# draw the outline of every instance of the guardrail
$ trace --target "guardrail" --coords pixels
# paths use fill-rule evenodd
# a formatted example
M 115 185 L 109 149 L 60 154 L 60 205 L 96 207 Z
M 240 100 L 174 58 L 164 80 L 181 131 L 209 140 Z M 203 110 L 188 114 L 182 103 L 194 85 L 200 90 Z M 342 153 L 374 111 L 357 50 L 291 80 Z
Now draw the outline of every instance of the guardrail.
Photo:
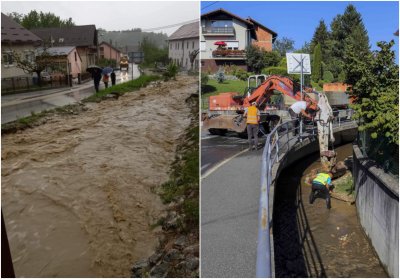
M 272 182 L 272 170 L 275 163 L 279 162 L 295 143 L 304 136 L 311 137 L 317 136 L 316 125 L 305 125 L 305 129 L 301 134 L 297 133 L 300 127 L 295 129 L 295 120 L 291 120 L 283 123 L 275 127 L 267 136 L 262 156 L 261 185 L 261 189 L 259 211 L 258 240 L 257 248 L 256 277 L 261 278 L 268 278 L 272 277 L 271 262 L 270 229 L 269 193 Z M 349 109 L 334 112 L 335 119 L 334 117 L 333 127 L 340 127 L 345 125 L 350 122 L 354 122 L 351 118 L 353 111 Z M 300 135 L 294 136 L 289 135 L 294 132 Z

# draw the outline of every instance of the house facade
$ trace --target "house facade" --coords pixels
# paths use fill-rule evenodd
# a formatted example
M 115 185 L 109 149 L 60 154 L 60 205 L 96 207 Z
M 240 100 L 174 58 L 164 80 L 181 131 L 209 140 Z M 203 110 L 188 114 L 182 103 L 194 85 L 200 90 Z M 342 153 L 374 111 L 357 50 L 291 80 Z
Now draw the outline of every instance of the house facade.
M 6 78 L 31 77 L 31 74 L 25 72 L 21 69 L 17 67 L 12 54 L 13 52 L 20 56 L 23 60 L 34 61 L 35 57 L 35 49 L 42 44 L 42 39 L 20 25 L 9 17 L 2 13 L 1 16 L 1 49 L 2 53 L 1 68 L 1 77 Z
M 102 59 L 115 60 L 118 66 L 121 58 L 121 51 L 110 44 L 106 42 L 101 42 L 99 45 L 99 58 Z
M 31 31 L 43 40 L 44 44 L 51 47 L 57 47 L 74 46 L 78 52 L 82 60 L 82 72 L 85 72 L 88 66 L 97 63 L 98 59 L 98 48 L 97 31 L 95 25 L 83 25 L 81 26 L 76 26 L 56 28 L 46 28 L 32 29 Z
M 199 67 L 199 21 L 192 23 L 181 26 L 178 30 L 173 33 L 168 39 L 169 59 L 173 62 L 178 65 L 185 70 L 194 70 L 198 71 Z M 190 59 L 190 55 L 196 54 L 197 53 L 196 57 L 192 66 Z
M 200 45 L 201 63 L 202 71 L 207 72 L 216 72 L 220 66 L 236 66 L 247 70 L 246 59 L 246 50 L 248 46 L 253 45 L 259 46 L 266 51 L 272 51 L 272 45 L 278 34 L 251 18 L 244 19 L 223 9 L 219 9 L 205 14 L 201 15 L 201 30 Z M 221 43 L 225 47 L 220 47 Z
M 82 60 L 75 46 L 67 46 L 63 47 L 52 47 L 45 50 L 52 57 L 51 62 L 46 68 L 46 72 L 50 73 L 53 76 L 57 76 L 70 75 L 74 78 L 77 78 L 82 72 Z M 36 59 L 40 59 L 40 55 L 39 57 Z

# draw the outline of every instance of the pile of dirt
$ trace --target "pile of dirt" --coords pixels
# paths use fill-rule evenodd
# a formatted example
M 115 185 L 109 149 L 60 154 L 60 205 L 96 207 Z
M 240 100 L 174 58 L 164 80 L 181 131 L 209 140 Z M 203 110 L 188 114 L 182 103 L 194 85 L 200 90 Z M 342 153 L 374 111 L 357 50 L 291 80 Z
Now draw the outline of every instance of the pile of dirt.
M 17 277 L 131 277 L 131 264 L 146 256 L 151 256 L 159 245 L 159 238 L 164 238 L 161 227 L 152 227 L 159 219 L 166 216 L 166 207 L 156 193 L 152 190 L 169 179 L 169 168 L 175 158 L 175 150 L 185 130 L 190 124 L 190 108 L 185 101 L 198 87 L 198 77 L 178 77 L 177 81 L 162 82 L 141 90 L 99 103 L 85 104 L 81 112 L 55 115 L 47 119 L 43 125 L 2 136 L 2 207 Z

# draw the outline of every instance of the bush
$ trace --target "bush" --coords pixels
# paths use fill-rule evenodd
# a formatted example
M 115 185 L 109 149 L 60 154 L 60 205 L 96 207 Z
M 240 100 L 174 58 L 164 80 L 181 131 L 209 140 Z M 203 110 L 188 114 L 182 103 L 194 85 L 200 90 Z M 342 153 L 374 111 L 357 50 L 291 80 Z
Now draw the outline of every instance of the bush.
M 215 76 L 217 81 L 219 82 L 217 83 L 223 83 L 225 79 L 225 75 L 223 71 L 221 71 L 221 70 L 217 72 Z
M 329 83 L 333 81 L 334 80 L 334 76 L 333 76 L 332 72 L 328 71 L 324 71 L 323 76 L 323 80 L 324 80 Z
M 262 71 L 263 74 L 270 75 L 278 75 L 287 76 L 287 69 L 283 67 L 267 67 L 269 68 L 264 68 Z
M 176 79 L 176 75 L 178 71 L 178 66 L 176 64 L 172 63 L 170 63 L 167 67 L 166 71 L 167 72 L 163 73 L 164 80 L 166 81 L 172 78 L 175 79 Z
M 209 79 L 207 74 L 205 73 L 201 73 L 201 88 L 203 92 L 204 92 L 204 91 Z
M 238 69 L 237 69 L 234 75 L 239 79 L 242 80 L 247 80 L 248 76 L 249 78 L 249 73 L 244 70 L 240 68 Z

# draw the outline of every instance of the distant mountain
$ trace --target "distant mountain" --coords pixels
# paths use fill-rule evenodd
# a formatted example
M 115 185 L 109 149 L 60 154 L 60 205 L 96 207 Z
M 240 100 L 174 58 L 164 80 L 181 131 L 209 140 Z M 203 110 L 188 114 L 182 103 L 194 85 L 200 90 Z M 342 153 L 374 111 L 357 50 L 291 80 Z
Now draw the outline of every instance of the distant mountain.
M 124 50 L 127 46 L 130 50 L 130 48 L 135 47 L 135 48 L 139 46 L 141 41 L 146 38 L 152 42 L 160 48 L 167 47 L 167 41 L 168 37 L 165 33 L 143 32 L 139 29 L 126 30 L 122 31 L 107 31 L 103 29 L 98 29 L 98 35 L 99 43 L 104 42 L 110 43 L 114 46 Z

